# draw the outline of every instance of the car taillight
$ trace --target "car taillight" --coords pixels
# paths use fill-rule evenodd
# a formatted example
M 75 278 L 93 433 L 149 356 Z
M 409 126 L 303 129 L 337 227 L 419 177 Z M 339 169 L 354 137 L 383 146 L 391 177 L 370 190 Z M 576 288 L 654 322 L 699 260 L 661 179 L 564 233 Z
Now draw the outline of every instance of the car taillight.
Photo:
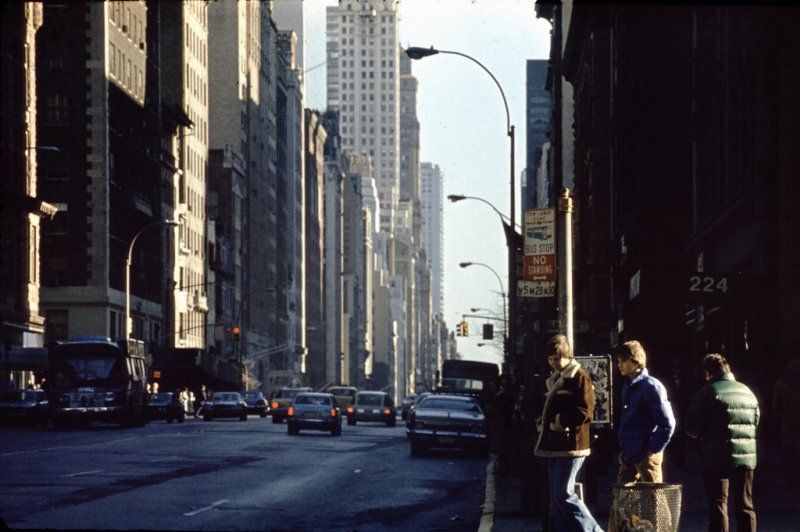
M 332 408 L 330 411 L 330 415 L 333 417 L 336 417 L 337 411 L 336 413 L 336 409 Z
M 389 415 L 391 414 L 391 410 L 387 408 L 388 409 L 384 409 L 384 413 L 385 415 Z
M 352 406 L 348 406 L 347 408 L 347 412 L 348 414 L 352 414 L 354 412 L 354 408 Z
M 276 409 L 280 406 L 279 405 L 278 402 L 274 401 L 271 405 L 271 408 Z
M 294 408 L 295 407 L 291 406 L 288 408 L 287 415 L 290 416 L 294 416 Z

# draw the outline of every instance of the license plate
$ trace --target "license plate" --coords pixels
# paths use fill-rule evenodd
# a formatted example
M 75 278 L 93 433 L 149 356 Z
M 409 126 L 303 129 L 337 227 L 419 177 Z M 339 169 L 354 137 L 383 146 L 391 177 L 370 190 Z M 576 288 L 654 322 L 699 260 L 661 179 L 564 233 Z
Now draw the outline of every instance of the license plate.
M 438 438 L 438 442 L 442 444 L 454 444 L 455 442 L 455 437 L 441 436 L 439 437 Z
M 308 412 L 304 414 L 304 417 L 313 418 L 317 417 L 317 413 L 315 412 Z

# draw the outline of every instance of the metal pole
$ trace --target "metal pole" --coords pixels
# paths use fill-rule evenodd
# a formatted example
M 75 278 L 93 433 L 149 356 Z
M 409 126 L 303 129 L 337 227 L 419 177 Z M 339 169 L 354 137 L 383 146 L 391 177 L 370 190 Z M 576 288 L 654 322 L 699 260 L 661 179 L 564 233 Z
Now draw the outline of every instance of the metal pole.
M 507 325 L 508 351 L 508 361 L 512 375 L 516 373 L 519 362 L 517 358 L 517 340 L 516 327 L 517 303 L 516 258 L 515 239 L 507 237 L 508 255 L 508 269 L 509 321 Z M 512 234 L 516 233 L 515 208 L 515 130 L 513 125 L 509 125 L 508 134 L 510 141 L 510 227 Z
M 566 335 L 570 345 L 574 346 L 573 306 L 572 267 L 572 222 L 573 202 L 568 188 L 563 188 L 558 203 L 558 208 L 560 228 L 558 232 L 560 241 L 559 246 L 560 251 L 558 255 L 559 267 L 558 282 L 559 286 L 558 315 L 559 331 Z

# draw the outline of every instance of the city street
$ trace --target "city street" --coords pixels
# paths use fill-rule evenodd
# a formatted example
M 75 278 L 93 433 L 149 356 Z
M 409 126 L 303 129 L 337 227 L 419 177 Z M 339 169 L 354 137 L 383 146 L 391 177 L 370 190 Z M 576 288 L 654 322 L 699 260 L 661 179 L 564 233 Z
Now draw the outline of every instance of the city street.
M 392 428 L 370 423 L 344 427 L 341 437 L 311 431 L 288 437 L 285 424 L 275 425 L 269 420 L 251 416 L 248 421 L 226 420 L 207 422 L 191 419 L 182 425 L 155 421 L 140 429 L 123 429 L 99 424 L 83 429 L 0 428 L 0 511 L 9 528 L 42 529 L 303 530 L 477 530 L 484 496 L 485 459 L 453 452 L 436 453 L 420 458 L 410 458 L 404 423 Z

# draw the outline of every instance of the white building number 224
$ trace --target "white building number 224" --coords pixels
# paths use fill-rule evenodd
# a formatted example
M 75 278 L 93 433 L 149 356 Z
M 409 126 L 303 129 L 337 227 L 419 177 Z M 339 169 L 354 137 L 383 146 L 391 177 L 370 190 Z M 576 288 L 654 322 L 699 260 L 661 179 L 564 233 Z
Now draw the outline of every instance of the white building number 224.
M 690 277 L 690 284 L 689 291 L 694 292 L 698 292 L 713 293 L 718 292 L 727 293 L 728 289 L 729 289 L 727 276 L 720 277 L 708 276 L 701 276 L 695 275 Z

